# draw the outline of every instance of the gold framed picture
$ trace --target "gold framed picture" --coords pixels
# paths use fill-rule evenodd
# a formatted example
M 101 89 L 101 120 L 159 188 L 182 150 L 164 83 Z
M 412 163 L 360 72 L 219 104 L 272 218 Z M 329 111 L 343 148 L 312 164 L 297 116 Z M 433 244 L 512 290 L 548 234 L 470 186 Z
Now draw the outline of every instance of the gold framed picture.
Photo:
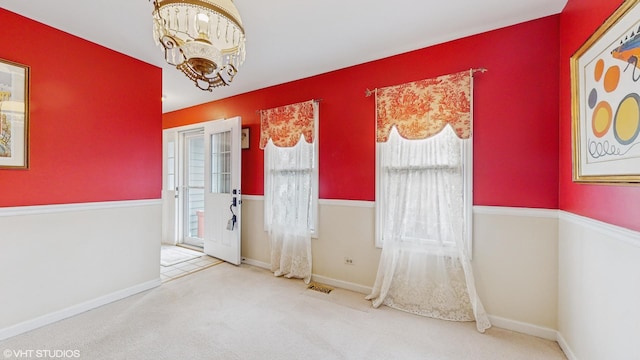
M 29 163 L 29 68 L 30 67 L 6 60 L 0 59 L 0 169 L 28 169 Z
M 608 18 L 571 58 L 573 163 L 573 181 L 578 182 L 607 183 L 640 183 L 640 93 L 640 0 L 627 0 Z

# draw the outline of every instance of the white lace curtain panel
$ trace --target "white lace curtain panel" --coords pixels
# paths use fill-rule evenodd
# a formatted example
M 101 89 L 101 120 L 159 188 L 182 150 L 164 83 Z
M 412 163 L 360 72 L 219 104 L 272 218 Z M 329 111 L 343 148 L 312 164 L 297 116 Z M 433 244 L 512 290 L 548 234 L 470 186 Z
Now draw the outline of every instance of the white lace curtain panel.
M 477 328 L 481 333 L 491 326 L 482 304 L 477 294 L 470 259 L 465 242 L 465 208 L 464 195 L 464 142 L 470 142 L 459 137 L 462 132 L 450 122 L 425 138 L 418 136 L 409 141 L 400 135 L 396 126 L 392 126 L 378 145 L 378 163 L 380 175 L 379 191 L 384 208 L 379 208 L 378 219 L 383 222 L 381 228 L 383 247 L 376 280 L 371 294 L 367 297 L 376 308 L 383 304 L 401 310 L 425 316 L 454 321 L 476 321 Z
M 310 282 L 312 265 L 311 250 L 311 234 L 309 228 L 311 197 L 311 167 L 313 163 L 313 144 L 309 144 L 301 138 L 294 147 L 284 148 L 276 147 L 270 140 L 265 149 L 265 167 L 266 171 L 265 186 L 265 220 L 271 247 L 271 269 L 276 276 L 303 278 L 306 284 Z
M 263 112 L 263 135 L 265 155 L 265 206 L 265 224 L 271 247 L 271 269 L 276 276 L 284 276 L 290 278 L 302 278 L 306 284 L 310 282 L 312 270 L 311 241 L 311 232 L 310 228 L 312 199 L 312 180 L 315 157 L 315 147 L 312 130 L 317 113 L 317 103 L 311 101 Z M 306 124 L 303 128 L 296 124 Z M 274 144 L 274 137 L 279 145 Z

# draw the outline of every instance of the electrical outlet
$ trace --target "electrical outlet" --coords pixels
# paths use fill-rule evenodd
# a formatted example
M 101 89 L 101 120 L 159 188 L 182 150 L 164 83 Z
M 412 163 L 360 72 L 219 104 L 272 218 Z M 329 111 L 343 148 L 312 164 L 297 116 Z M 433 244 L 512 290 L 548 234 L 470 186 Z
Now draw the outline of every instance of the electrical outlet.
M 354 264 L 353 259 L 349 257 L 345 257 L 344 259 L 344 263 L 348 265 L 352 265 Z

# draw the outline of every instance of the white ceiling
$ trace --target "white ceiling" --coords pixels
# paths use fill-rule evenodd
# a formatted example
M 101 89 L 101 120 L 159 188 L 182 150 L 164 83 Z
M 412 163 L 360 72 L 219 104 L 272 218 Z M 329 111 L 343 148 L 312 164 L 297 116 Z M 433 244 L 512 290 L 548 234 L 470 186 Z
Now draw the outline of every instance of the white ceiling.
M 163 68 L 163 113 L 327 72 L 421 48 L 478 33 L 562 12 L 567 0 L 396 0 L 390 1 L 368 0 L 234 0 L 241 15 L 247 38 L 247 57 L 230 87 L 215 89 L 211 92 L 201 91 L 180 72 L 164 63 L 162 53 L 154 44 L 152 37 L 152 4 L 147 0 L 66 0 L 48 1 L 0 0 L 1 7 L 88 40 Z

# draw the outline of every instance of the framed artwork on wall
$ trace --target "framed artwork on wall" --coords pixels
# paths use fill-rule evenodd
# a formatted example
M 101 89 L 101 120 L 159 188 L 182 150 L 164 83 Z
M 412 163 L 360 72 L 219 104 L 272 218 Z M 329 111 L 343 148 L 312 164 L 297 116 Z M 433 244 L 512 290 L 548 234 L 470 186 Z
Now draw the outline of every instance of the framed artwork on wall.
M 640 0 L 627 0 L 613 13 L 577 51 L 571 58 L 572 106 L 573 178 L 575 182 L 608 183 L 640 183 L 640 4 Z
M 0 60 L 0 169 L 28 169 L 29 161 L 29 67 L 24 65 L 1 59 Z
M 244 149 L 249 149 L 250 145 L 249 141 L 249 137 L 250 133 L 249 128 L 242 128 L 241 139 L 241 148 Z

